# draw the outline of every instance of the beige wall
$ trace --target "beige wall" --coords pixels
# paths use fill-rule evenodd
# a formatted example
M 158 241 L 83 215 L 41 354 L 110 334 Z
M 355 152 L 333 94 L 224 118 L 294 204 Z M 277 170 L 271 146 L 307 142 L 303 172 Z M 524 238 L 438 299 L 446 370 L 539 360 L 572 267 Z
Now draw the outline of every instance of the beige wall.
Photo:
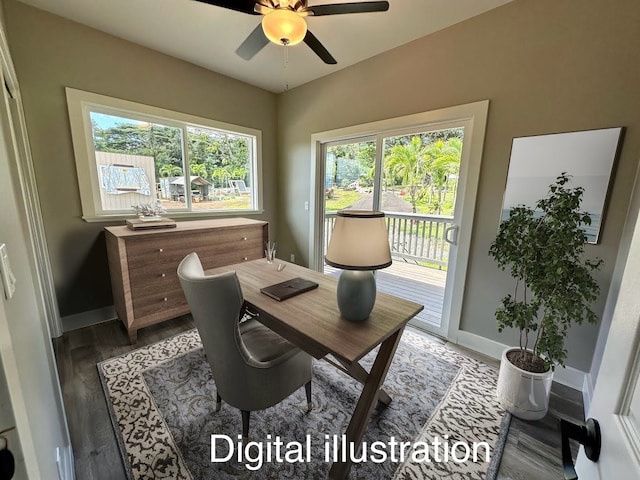
M 262 130 L 263 137 L 264 215 L 258 217 L 271 222 L 271 228 L 275 228 L 275 208 L 276 96 L 271 93 L 61 18 L 12 0 L 5 2 L 5 13 L 9 43 L 21 89 L 47 240 L 59 305 L 63 316 L 98 308 L 112 304 L 107 261 L 102 229 L 107 224 L 89 224 L 82 220 L 80 202 L 64 88 L 70 87 Z
M 601 301 L 595 306 L 601 314 L 612 275 L 639 155 L 640 137 L 640 64 L 637 59 L 640 36 L 640 4 L 635 0 L 537 0 L 517 0 L 512 3 L 278 96 L 279 194 L 279 226 L 277 237 L 283 254 L 295 253 L 302 263 L 307 261 L 309 213 L 303 207 L 310 194 L 310 140 L 313 133 L 486 99 L 490 99 L 490 106 L 471 252 L 461 323 L 462 329 L 507 344 L 516 342 L 514 333 L 496 333 L 494 312 L 500 298 L 512 288 L 511 280 L 496 268 L 486 253 L 497 230 L 513 137 L 626 125 L 627 131 L 600 245 L 588 247 L 588 255 L 603 257 L 605 266 L 598 276 L 602 289 Z M 570 366 L 589 372 L 599 327 L 590 325 L 573 329 L 568 344 Z
M 86 224 L 82 219 L 64 92 L 67 86 L 263 130 L 263 169 L 265 181 L 265 214 L 261 218 L 269 220 L 283 256 L 295 253 L 300 264 L 307 261 L 309 214 L 303 207 L 310 194 L 310 136 L 317 132 L 486 99 L 491 101 L 462 323 L 464 330 L 505 343 L 513 343 L 514 335 L 496 333 L 493 313 L 500 297 L 512 286 L 510 280 L 493 266 L 486 253 L 497 228 L 512 137 L 614 126 L 628 127 L 600 246 L 588 246 L 589 254 L 605 259 L 605 268 L 598 276 L 604 291 L 597 310 L 601 312 L 611 278 L 638 159 L 640 119 L 638 45 L 640 34 L 640 9 L 637 0 L 562 0 L 517 1 L 276 97 L 270 93 L 10 0 L 5 1 L 8 36 L 22 91 L 55 284 L 62 316 L 112 304 L 101 224 Z M 587 326 L 575 329 L 568 344 L 571 366 L 588 371 L 599 328 Z

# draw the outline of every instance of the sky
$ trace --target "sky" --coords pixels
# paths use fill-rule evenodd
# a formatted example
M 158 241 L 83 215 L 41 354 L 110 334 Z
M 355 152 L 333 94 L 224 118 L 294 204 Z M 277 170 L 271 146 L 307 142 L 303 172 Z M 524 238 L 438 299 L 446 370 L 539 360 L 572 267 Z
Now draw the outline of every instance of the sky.
M 95 112 L 91 112 L 90 115 L 91 120 L 95 122 L 99 127 L 103 129 L 110 128 L 118 124 L 126 123 L 131 124 L 143 124 L 146 122 L 141 122 L 136 120 L 110 115 Z

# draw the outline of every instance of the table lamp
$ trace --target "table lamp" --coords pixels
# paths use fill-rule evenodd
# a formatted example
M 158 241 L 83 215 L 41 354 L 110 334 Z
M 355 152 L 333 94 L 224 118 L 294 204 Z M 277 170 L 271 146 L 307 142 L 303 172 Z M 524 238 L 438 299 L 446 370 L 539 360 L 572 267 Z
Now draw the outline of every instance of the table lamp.
M 343 270 L 339 278 L 337 289 L 337 303 L 342 316 L 346 319 L 352 321 L 359 321 L 366 320 L 374 306 L 376 295 L 376 285 L 373 270 L 385 268 L 392 264 L 387 230 L 383 212 L 355 210 L 340 210 L 337 214 L 329 245 L 325 257 L 325 262 L 329 265 Z

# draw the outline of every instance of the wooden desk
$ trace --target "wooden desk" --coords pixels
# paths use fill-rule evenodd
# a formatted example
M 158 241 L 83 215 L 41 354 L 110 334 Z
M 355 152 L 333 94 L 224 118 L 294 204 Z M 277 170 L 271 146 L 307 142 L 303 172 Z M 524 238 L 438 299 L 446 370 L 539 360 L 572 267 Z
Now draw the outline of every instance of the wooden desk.
M 258 312 L 263 323 L 317 359 L 332 355 L 337 361 L 326 360 L 364 385 L 346 432 L 346 441 L 360 444 L 370 416 L 378 399 L 387 405 L 392 399 L 381 389 L 406 323 L 422 310 L 424 306 L 378 291 L 375 306 L 368 320 L 356 323 L 341 319 L 336 300 L 337 279 L 278 259 L 272 264 L 268 264 L 265 258 L 206 271 L 211 274 L 235 270 L 241 284 L 244 297 L 251 309 Z M 319 283 L 319 288 L 280 302 L 260 293 L 260 288 L 299 276 Z M 343 479 L 347 477 L 351 466 L 350 462 L 333 464 L 328 476 L 333 479 Z M 359 363 L 360 359 L 379 344 L 380 348 L 369 373 Z M 277 271 L 278 263 L 287 265 L 281 272 Z

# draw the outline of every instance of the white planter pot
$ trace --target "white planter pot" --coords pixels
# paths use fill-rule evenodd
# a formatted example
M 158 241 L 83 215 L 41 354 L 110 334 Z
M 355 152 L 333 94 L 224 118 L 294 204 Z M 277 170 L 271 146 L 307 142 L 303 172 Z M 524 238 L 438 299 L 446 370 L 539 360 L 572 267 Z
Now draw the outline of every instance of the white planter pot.
M 553 374 L 552 370 L 542 373 L 534 373 L 523 370 L 513 365 L 507 358 L 507 353 L 519 348 L 507 348 L 502 354 L 497 389 L 497 400 L 504 409 L 517 417 L 526 420 L 538 420 L 544 417 L 547 412 Z

